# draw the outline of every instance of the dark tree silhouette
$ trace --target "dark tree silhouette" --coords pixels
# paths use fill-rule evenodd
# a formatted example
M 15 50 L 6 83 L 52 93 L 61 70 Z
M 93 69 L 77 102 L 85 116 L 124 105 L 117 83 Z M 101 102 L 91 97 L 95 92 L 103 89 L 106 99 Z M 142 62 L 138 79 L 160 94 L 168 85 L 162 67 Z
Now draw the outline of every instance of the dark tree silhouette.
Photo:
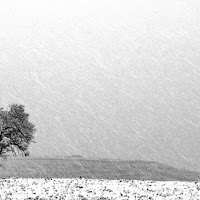
M 28 150 L 28 148 L 31 142 L 36 143 L 33 139 L 34 139 L 34 133 L 36 132 L 36 128 L 34 124 L 29 121 L 29 114 L 25 112 L 24 107 L 23 105 L 13 104 L 9 106 L 9 109 L 5 110 L 2 108 L 0 108 L 0 158 L 6 160 L 8 156 L 10 153 L 16 156 L 19 155 L 25 156 L 29 156 L 30 154 Z

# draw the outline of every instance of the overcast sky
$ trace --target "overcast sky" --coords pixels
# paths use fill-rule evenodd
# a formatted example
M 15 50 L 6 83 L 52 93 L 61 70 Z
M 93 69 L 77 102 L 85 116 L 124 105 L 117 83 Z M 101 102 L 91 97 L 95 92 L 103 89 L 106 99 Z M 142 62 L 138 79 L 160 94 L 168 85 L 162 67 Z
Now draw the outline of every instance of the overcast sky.
M 200 171 L 200 25 L 200 4 L 198 0 L 167 0 L 97 1 L 93 0 L 81 1 L 54 1 L 46 0 L 0 1 L 0 105 L 5 108 L 12 103 L 23 104 L 31 119 L 37 126 L 38 130 L 36 137 L 37 144 L 32 144 L 30 148 L 31 156 L 61 156 L 75 154 L 79 154 L 83 156 L 128 159 L 134 160 L 136 159 L 156 161 L 169 164 L 176 167 Z

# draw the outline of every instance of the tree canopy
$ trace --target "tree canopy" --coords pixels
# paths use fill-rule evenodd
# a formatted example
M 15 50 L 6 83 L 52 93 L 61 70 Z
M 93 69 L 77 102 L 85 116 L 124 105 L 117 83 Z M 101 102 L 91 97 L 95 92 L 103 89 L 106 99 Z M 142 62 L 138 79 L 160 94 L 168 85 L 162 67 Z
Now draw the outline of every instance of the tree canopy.
M 14 154 L 15 156 L 20 154 L 23 156 L 29 156 L 29 153 L 28 148 L 31 142 L 36 143 L 34 140 L 34 134 L 36 131 L 36 126 L 32 123 L 29 120 L 29 114 L 25 112 L 24 106 L 22 105 L 17 104 L 13 104 L 8 106 L 10 107 L 6 110 L 2 108 L 0 108 L 0 158 L 4 159 L 4 160 L 8 158 L 9 153 Z

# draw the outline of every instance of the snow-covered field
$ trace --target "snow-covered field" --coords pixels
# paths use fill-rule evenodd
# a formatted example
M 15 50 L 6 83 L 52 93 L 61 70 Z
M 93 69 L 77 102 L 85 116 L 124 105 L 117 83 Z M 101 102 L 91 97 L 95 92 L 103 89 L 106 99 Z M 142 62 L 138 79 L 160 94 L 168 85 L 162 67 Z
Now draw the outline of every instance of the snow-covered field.
M 0 179 L 0 199 L 11 199 L 15 200 L 30 199 L 69 199 L 67 200 L 76 199 L 83 199 L 81 200 L 91 199 L 95 200 L 100 199 L 119 199 L 117 200 L 128 199 L 132 200 L 141 199 L 139 200 L 146 199 L 176 199 L 195 200 L 200 199 L 200 182 L 180 182 L 170 181 L 166 182 L 154 181 L 123 180 L 87 179 L 44 179 L 31 179 L 13 178 L 8 179 Z

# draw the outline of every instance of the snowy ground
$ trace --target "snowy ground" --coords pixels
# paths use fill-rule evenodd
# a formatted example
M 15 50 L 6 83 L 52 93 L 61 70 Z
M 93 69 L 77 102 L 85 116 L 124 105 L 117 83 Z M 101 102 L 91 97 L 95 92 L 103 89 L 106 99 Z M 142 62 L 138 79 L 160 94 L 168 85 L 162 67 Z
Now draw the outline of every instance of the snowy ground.
M 0 199 L 28 199 L 34 198 L 38 199 L 38 197 L 46 199 L 83 199 L 81 200 L 91 199 L 95 200 L 100 199 L 119 199 L 117 200 L 128 199 L 132 200 L 141 199 L 181 199 L 190 200 L 200 199 L 200 182 L 169 182 L 148 181 L 112 180 L 108 180 L 100 179 L 102 180 L 92 179 L 31 179 L 13 178 L 8 179 L 0 179 Z

